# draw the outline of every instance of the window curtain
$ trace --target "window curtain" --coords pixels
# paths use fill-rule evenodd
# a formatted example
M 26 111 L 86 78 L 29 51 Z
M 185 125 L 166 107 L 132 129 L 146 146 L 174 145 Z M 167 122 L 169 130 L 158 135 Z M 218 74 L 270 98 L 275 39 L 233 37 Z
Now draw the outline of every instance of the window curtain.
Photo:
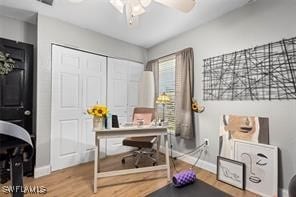
M 191 107 L 193 94 L 193 75 L 194 57 L 193 48 L 188 48 L 176 53 L 176 88 L 175 92 L 176 96 L 176 104 L 175 108 L 176 118 L 176 135 L 180 135 L 182 137 L 187 139 L 191 139 L 194 137 L 193 112 Z
M 159 64 L 158 60 L 153 60 L 151 61 L 150 61 L 146 64 L 145 71 L 152 71 L 154 75 L 155 93 L 155 98 L 154 96 L 155 100 L 159 95 L 158 96 L 159 90 Z M 154 103 L 155 110 L 157 108 L 156 103 Z

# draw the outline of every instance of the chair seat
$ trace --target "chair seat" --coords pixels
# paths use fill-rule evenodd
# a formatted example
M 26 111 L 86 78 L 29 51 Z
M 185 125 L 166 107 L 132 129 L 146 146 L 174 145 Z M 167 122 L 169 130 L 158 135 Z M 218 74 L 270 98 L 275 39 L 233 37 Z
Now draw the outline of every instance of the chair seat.
M 146 137 L 131 137 L 124 139 L 122 143 L 123 143 L 123 145 L 134 147 L 145 148 L 152 148 L 153 144 L 153 142 L 156 136 L 150 136 Z

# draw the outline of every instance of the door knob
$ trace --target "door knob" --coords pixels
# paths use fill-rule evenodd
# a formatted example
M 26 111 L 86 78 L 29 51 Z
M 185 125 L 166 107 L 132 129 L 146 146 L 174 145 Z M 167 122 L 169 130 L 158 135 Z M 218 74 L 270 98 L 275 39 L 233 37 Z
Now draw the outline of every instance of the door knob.
M 30 110 L 26 110 L 24 113 L 24 115 L 29 116 L 31 115 L 31 111 Z

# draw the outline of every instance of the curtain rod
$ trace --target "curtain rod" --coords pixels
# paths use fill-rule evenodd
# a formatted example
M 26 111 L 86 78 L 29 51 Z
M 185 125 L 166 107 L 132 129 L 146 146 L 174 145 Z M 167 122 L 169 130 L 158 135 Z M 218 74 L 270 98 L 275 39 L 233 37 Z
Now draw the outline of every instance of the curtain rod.
M 157 59 L 150 60 L 147 62 L 151 62 L 158 61 L 160 59 L 168 57 L 173 55 L 177 55 L 176 54 L 181 52 L 185 50 L 192 49 L 194 49 L 192 47 L 188 47 L 188 48 L 183 49 L 176 52 L 174 52 L 164 56 L 156 58 Z

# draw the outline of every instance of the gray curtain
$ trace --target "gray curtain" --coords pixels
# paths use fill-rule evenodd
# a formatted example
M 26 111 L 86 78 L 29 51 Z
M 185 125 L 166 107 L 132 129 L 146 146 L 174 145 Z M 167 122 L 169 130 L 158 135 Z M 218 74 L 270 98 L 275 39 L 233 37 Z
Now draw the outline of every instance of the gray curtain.
M 176 134 L 184 138 L 188 139 L 192 139 L 194 136 L 193 113 L 191 106 L 193 94 L 193 75 L 194 57 L 193 48 L 188 48 L 176 53 L 176 102 L 176 110 Z
M 156 100 L 159 95 L 159 64 L 158 60 L 153 60 L 151 61 L 150 61 L 146 64 L 145 71 L 152 71 L 154 75 L 155 89 L 155 97 L 154 97 Z M 156 103 L 154 103 L 155 107 L 155 109 L 157 108 Z

